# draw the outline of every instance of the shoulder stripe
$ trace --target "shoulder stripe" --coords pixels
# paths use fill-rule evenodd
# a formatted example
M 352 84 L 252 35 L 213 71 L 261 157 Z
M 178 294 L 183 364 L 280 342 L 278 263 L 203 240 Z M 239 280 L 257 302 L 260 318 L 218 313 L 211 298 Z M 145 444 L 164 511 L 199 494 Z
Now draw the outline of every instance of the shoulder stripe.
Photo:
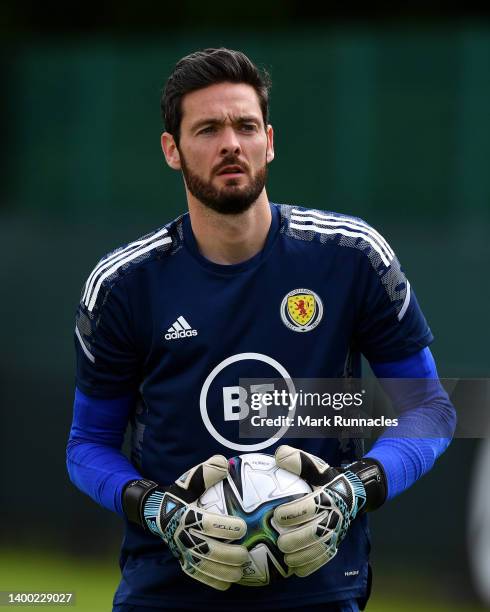
M 402 307 L 397 315 L 398 320 L 401 321 L 405 314 L 408 308 L 410 301 L 410 293 L 411 295 L 410 284 L 409 282 L 406 278 L 406 292 L 404 301 Z
M 121 250 L 119 250 L 97 264 L 91 273 L 86 283 L 84 292 L 82 298 L 84 303 L 92 289 L 97 275 L 109 266 L 122 258 L 128 253 L 133 251 L 143 245 L 147 244 L 168 233 L 168 229 L 164 228 L 148 237 L 131 243 Z
M 83 351 L 88 359 L 93 363 L 95 362 L 95 359 L 91 352 L 89 351 L 84 342 L 78 329 L 78 327 L 76 324 L 75 328 L 75 332 L 76 336 L 79 341 Z
M 314 231 L 323 234 L 340 234 L 346 236 L 358 238 L 362 238 L 371 245 L 373 249 L 377 251 L 386 267 L 388 268 L 393 257 L 388 258 L 378 243 L 370 236 L 360 231 L 349 230 L 341 227 L 334 229 L 313 225 L 301 225 L 297 223 L 290 223 L 290 228 L 306 231 Z
M 94 287 L 92 294 L 87 296 L 85 303 L 87 306 L 89 312 L 93 310 L 97 297 L 98 293 L 103 282 L 106 278 L 110 276 L 119 268 L 130 261 L 162 245 L 173 242 L 171 237 L 165 237 L 142 248 L 137 249 L 122 259 L 116 258 L 119 261 L 113 260 L 113 265 L 104 272 L 99 278 Z
M 361 230 L 372 236 L 380 245 L 385 251 L 388 258 L 392 258 L 395 256 L 393 251 L 385 239 L 373 228 L 360 220 L 353 219 L 346 217 L 342 217 L 319 213 L 315 211 L 304 210 L 306 211 L 294 209 L 292 212 L 291 219 L 299 221 L 311 221 L 334 226 L 346 226 L 358 231 Z M 309 217 L 314 217 L 314 219 L 307 218 Z

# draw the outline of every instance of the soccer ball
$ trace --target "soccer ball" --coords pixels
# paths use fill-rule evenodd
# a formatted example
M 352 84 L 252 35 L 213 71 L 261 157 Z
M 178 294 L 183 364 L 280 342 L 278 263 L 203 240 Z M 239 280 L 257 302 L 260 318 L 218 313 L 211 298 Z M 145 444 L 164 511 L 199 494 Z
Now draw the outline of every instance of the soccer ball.
M 310 486 L 301 478 L 277 466 L 273 456 L 260 453 L 249 453 L 234 457 L 229 460 L 229 476 L 207 490 L 198 501 L 198 505 L 211 512 L 242 517 L 247 525 L 247 533 L 238 543 L 243 544 L 249 550 L 249 559 L 244 567 L 244 576 L 238 584 L 249 586 L 264 586 L 280 578 L 288 577 L 292 573 L 284 561 L 284 554 L 277 548 L 277 538 L 287 530 L 280 527 L 273 520 L 273 513 L 276 506 L 298 498 L 311 491 Z

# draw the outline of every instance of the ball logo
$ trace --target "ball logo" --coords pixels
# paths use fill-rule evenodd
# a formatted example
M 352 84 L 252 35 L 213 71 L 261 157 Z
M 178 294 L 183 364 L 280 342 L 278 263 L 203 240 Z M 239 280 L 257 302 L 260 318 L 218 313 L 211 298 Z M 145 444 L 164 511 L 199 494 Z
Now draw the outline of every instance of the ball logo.
M 291 291 L 283 298 L 280 309 L 282 322 L 290 329 L 296 332 L 307 332 L 313 330 L 320 322 L 323 316 L 323 305 L 319 296 L 313 291 L 308 289 L 300 288 Z
M 258 353 L 241 353 L 229 357 L 220 363 L 210 372 L 203 385 L 200 396 L 200 411 L 204 425 L 213 438 L 226 447 L 235 450 L 249 452 L 262 450 L 274 444 L 285 434 L 289 427 L 288 425 L 282 425 L 274 435 L 259 443 L 238 443 L 225 437 L 220 433 L 212 422 L 208 412 L 208 394 L 214 381 L 226 368 L 242 361 L 259 361 L 275 370 L 284 381 L 290 393 L 295 393 L 295 388 L 288 372 L 281 364 L 269 356 Z M 270 384 L 251 385 L 247 388 L 234 383 L 234 385 L 220 387 L 220 393 L 223 401 L 221 415 L 224 423 L 237 422 L 237 435 L 239 431 L 239 422 L 247 418 L 254 412 L 251 403 L 251 397 L 255 392 L 274 391 L 274 385 Z M 289 413 L 294 417 L 294 410 Z

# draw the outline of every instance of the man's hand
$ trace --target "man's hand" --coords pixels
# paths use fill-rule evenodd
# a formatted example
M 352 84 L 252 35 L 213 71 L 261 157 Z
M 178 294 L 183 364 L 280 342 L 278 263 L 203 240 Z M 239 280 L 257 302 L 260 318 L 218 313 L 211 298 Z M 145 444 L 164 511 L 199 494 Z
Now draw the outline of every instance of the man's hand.
M 228 472 L 228 464 L 225 456 L 215 455 L 182 475 L 173 485 L 162 487 L 151 481 L 141 480 L 128 483 L 123 494 L 123 506 L 127 517 L 164 540 L 174 555 L 178 558 L 184 573 L 218 590 L 225 590 L 242 578 L 242 564 L 248 560 L 248 551 L 244 546 L 223 542 L 219 540 L 238 540 L 246 534 L 246 524 L 241 518 L 211 513 L 203 510 L 194 503 L 207 489 L 226 477 Z
M 331 560 L 336 554 L 339 546 L 346 534 L 351 522 L 359 512 L 374 509 L 382 504 L 386 496 L 385 478 L 379 465 L 371 459 L 358 461 L 344 469 L 338 469 L 331 467 L 321 459 L 304 451 L 285 445 L 276 449 L 275 458 L 278 466 L 300 476 L 313 487 L 313 492 L 297 500 L 278 506 L 274 512 L 274 519 L 280 526 L 292 528 L 278 538 L 278 547 L 285 555 L 285 561 L 297 576 L 306 577 Z

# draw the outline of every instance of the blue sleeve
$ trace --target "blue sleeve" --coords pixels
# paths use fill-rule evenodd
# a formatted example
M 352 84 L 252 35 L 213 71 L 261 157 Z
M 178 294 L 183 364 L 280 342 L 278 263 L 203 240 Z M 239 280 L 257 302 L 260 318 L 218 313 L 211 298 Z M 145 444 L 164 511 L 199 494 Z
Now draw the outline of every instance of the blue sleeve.
M 121 451 L 129 416 L 134 403 L 134 396 L 130 396 L 113 399 L 102 399 L 87 396 L 76 388 L 75 396 L 73 420 L 67 447 L 67 468 L 71 481 L 82 491 L 103 507 L 123 515 L 121 495 L 124 486 L 128 481 L 143 478 Z
M 390 396 L 394 404 L 404 407 L 398 420 L 397 437 L 392 437 L 387 433 L 382 435 L 376 442 L 366 456 L 379 461 L 383 467 L 387 478 L 387 499 L 391 499 L 408 488 L 424 474 L 431 469 L 435 461 L 447 448 L 453 436 L 456 424 L 456 412 L 439 380 L 435 363 L 429 348 L 427 347 L 411 356 L 395 362 L 370 363 L 376 377 L 383 379 L 407 378 L 418 379 L 427 379 L 431 381 L 429 385 L 414 385 L 412 393 L 407 394 L 407 386 L 403 386 L 404 396 L 399 396 L 400 389 L 395 385 L 390 390 Z M 414 437 L 414 432 L 420 432 L 420 437 Z M 438 437 L 432 437 L 435 431 Z

